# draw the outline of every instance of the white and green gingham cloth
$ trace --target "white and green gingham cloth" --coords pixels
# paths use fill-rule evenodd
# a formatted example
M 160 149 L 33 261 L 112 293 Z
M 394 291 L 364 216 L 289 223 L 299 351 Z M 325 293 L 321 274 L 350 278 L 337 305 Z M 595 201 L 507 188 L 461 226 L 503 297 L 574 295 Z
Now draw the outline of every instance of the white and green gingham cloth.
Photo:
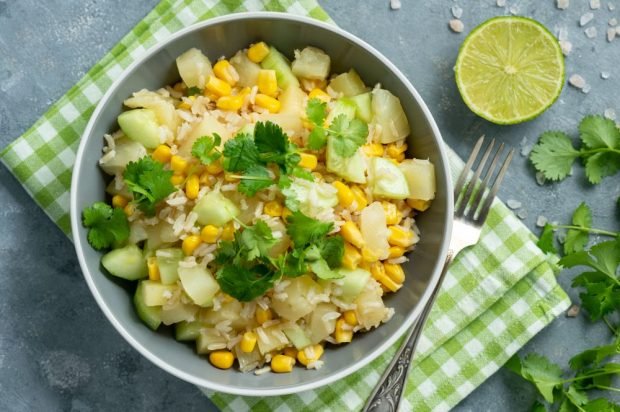
M 535 243 L 535 237 L 501 202 L 496 200 L 483 231 L 480 243 L 458 256 L 448 274 L 420 342 L 405 394 L 402 410 L 429 411 L 444 411 L 455 405 L 491 375 L 531 338 L 570 305 L 568 298 L 556 282 L 553 269 Z M 231 12 L 267 10 L 287 12 L 309 16 L 325 21 L 332 21 L 315 0 L 164 0 L 154 9 L 23 135 L 2 151 L 0 159 L 47 214 L 65 233 L 69 234 L 69 194 L 72 169 L 80 137 L 94 108 L 106 90 L 125 68 L 153 45 L 178 30 L 201 20 Z M 206 393 L 222 411 L 274 411 L 357 410 L 361 407 L 395 352 L 394 347 L 361 370 L 326 387 L 293 395 L 257 398 L 235 396 L 218 393 Z M 450 158 L 453 176 L 460 171 L 463 162 L 451 151 Z

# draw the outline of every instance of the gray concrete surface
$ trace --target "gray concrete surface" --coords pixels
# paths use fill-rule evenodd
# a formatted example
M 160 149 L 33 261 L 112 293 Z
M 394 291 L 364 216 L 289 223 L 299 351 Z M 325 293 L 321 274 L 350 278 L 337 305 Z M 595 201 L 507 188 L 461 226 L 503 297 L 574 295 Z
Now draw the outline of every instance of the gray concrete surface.
M 212 405 L 196 388 L 161 371 L 134 351 L 114 330 L 104 318 L 82 279 L 72 245 L 38 208 L 5 168 L 0 166 L 0 371 L 0 411 L 214 410 Z M 620 18 L 619 11 L 609 12 L 605 0 L 602 9 L 594 12 L 598 38 L 588 39 L 576 22 L 588 9 L 586 1 L 572 1 L 569 10 L 558 11 L 553 0 L 508 1 L 508 7 L 519 7 L 519 13 L 537 18 L 552 29 L 567 26 L 574 51 L 567 59 L 567 74 L 580 73 L 593 87 L 588 95 L 566 86 L 559 101 L 539 119 L 517 126 L 499 127 L 478 118 L 463 105 L 453 81 L 452 66 L 464 34 L 454 34 L 447 29 L 451 5 L 461 5 L 466 32 L 487 18 L 508 13 L 507 9 L 495 7 L 495 1 L 444 0 L 428 2 L 404 0 L 400 11 L 390 11 L 387 0 L 322 0 L 322 4 L 339 25 L 371 43 L 401 68 L 426 100 L 448 144 L 464 156 L 481 133 L 518 147 L 524 136 L 531 145 L 542 131 L 549 129 L 569 130 L 575 136 L 577 123 L 583 115 L 613 108 L 619 113 L 620 68 L 620 38 L 610 45 L 603 36 L 609 17 Z M 158 2 L 154 0 L 87 0 L 0 0 L 0 148 L 23 132 Z M 566 221 L 575 207 L 586 198 L 593 208 L 595 225 L 619 230 L 617 215 L 613 202 L 620 192 L 619 176 L 605 180 L 598 188 L 586 183 L 581 166 L 577 166 L 573 177 L 560 184 L 537 186 L 533 170 L 525 158 L 517 155 L 499 196 L 522 201 L 527 212 L 526 224 L 536 232 L 535 221 L 540 213 L 553 220 Z M 527 345 L 521 352 L 539 351 L 563 365 L 570 356 L 583 348 L 609 341 L 610 335 L 604 324 L 593 325 L 582 315 L 575 319 L 560 317 Z M 456 407 L 456 411 L 527 411 L 536 397 L 533 388 L 502 369 Z M 559 279 L 576 301 L 578 293 L 568 287 L 574 273 L 564 271 Z M 600 71 L 611 71 L 611 79 L 601 80 Z

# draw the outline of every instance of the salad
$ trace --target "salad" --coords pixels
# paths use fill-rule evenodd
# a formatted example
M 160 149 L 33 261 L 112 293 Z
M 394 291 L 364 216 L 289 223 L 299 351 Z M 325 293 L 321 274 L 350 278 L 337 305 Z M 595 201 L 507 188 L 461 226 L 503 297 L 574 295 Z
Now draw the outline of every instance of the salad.
M 100 263 L 110 275 L 136 282 L 133 302 L 138 316 L 150 329 L 172 326 L 177 340 L 195 342 L 197 353 L 207 355 L 213 365 L 224 370 L 235 366 L 241 371 L 290 373 L 296 364 L 309 369 L 320 369 L 325 345 L 348 344 L 358 334 L 388 322 L 394 311 L 385 305 L 384 296 L 399 291 L 406 277 L 401 265 L 408 260 L 406 255 L 419 240 L 414 215 L 427 209 L 435 194 L 434 167 L 428 160 L 406 158 L 409 123 L 398 98 L 378 85 L 370 89 L 353 69 L 339 74 L 330 73 L 330 57 L 319 48 L 309 47 L 296 51 L 292 63 L 275 48 L 260 42 L 214 63 L 197 48 L 190 49 L 175 59 L 181 81 L 154 91 L 139 90 L 123 102 L 128 109 L 118 116 L 119 131 L 104 136 L 105 143 L 99 165 L 112 178 L 107 188 L 110 202 L 97 202 L 83 210 L 83 225 L 87 227 L 90 246 L 105 252 Z

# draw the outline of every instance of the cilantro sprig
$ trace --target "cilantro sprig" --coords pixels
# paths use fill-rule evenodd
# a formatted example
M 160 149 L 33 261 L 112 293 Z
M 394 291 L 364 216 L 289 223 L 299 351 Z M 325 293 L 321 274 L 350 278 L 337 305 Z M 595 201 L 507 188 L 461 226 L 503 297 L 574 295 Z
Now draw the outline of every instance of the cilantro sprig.
M 581 145 L 577 150 L 567 134 L 557 131 L 544 132 L 540 137 L 539 141 L 533 148 L 530 155 L 530 159 L 536 169 L 543 174 L 546 179 L 553 180 L 561 180 L 569 175 L 573 164 L 576 159 L 580 158 L 584 161 L 586 175 L 591 184 L 599 184 L 604 177 L 615 175 L 620 169 L 620 130 L 612 120 L 596 115 L 591 115 L 584 118 L 580 123 L 579 128 Z
M 121 208 L 113 208 L 109 205 L 103 202 L 96 202 L 82 211 L 82 221 L 84 226 L 88 228 L 87 238 L 90 245 L 97 250 L 102 250 L 119 246 L 128 239 L 130 231 L 128 222 L 125 214 Z
M 192 146 L 191 154 L 199 160 L 202 164 L 207 165 L 211 164 L 219 159 L 222 155 L 218 148 L 222 141 L 221 136 L 214 132 L 213 136 L 202 136 L 195 141 Z
M 353 156 L 356 152 L 366 141 L 368 134 L 368 128 L 367 124 L 357 118 L 349 119 L 346 115 L 342 114 L 335 117 L 329 126 L 324 126 L 327 113 L 327 104 L 318 99 L 314 98 L 309 100 L 306 109 L 306 116 L 313 125 L 313 129 L 308 138 L 307 147 L 313 150 L 319 150 L 324 147 L 327 143 L 328 138 L 333 139 L 334 150 L 339 155 L 346 158 Z
M 137 161 L 131 162 L 127 165 L 123 175 L 124 181 L 128 188 L 132 192 L 136 205 L 148 216 L 153 216 L 155 213 L 155 208 L 158 203 L 176 190 L 170 180 L 173 174 L 171 170 L 164 170 L 162 163 L 153 160 L 150 156 L 145 156 Z

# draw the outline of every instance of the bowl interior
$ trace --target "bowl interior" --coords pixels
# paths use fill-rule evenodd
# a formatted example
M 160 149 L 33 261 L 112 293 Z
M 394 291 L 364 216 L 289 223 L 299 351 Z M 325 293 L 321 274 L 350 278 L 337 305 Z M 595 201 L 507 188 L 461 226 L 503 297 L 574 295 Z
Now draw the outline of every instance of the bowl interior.
M 407 278 L 403 289 L 386 299 L 387 305 L 396 309 L 393 319 L 372 332 L 357 334 L 352 344 L 329 348 L 324 356 L 325 364 L 320 370 L 309 371 L 297 368 L 290 374 L 266 374 L 259 376 L 219 370 L 211 366 L 205 357 L 198 357 L 192 345 L 175 342 L 166 330 L 155 333 L 146 328 L 138 318 L 132 306 L 133 285 L 108 277 L 100 268 L 100 254 L 90 248 L 86 240 L 86 230 L 74 222 L 74 237 L 85 275 L 97 300 L 108 317 L 123 336 L 143 354 L 170 372 L 190 382 L 221 391 L 246 394 L 270 394 L 292 392 L 323 384 L 350 371 L 352 366 L 367 363 L 388 340 L 393 341 L 412 321 L 421 297 L 436 277 L 441 265 L 449 230 L 450 183 L 441 138 L 431 117 L 418 95 L 383 58 L 352 37 L 320 24 L 306 22 L 283 15 L 254 14 L 232 19 L 222 19 L 202 25 L 175 38 L 151 54 L 124 77 L 102 101 L 91 122 L 90 132 L 82 138 L 82 159 L 75 165 L 73 219 L 79 222 L 80 211 L 93 202 L 104 198 L 106 184 L 109 180 L 97 166 L 103 144 L 103 134 L 118 130 L 116 119 L 122 108 L 122 102 L 134 92 L 144 88 L 154 90 L 179 79 L 174 59 L 188 48 L 199 47 L 213 62 L 221 56 L 228 56 L 258 40 L 267 41 L 291 58 L 294 50 L 311 44 L 324 50 L 332 57 L 332 72 L 342 72 L 354 67 L 368 86 L 378 83 L 399 97 L 408 117 L 412 130 L 409 141 L 410 153 L 419 158 L 429 158 L 436 166 L 437 196 L 430 209 L 419 216 L 417 222 L 422 234 L 421 239 L 406 265 Z

